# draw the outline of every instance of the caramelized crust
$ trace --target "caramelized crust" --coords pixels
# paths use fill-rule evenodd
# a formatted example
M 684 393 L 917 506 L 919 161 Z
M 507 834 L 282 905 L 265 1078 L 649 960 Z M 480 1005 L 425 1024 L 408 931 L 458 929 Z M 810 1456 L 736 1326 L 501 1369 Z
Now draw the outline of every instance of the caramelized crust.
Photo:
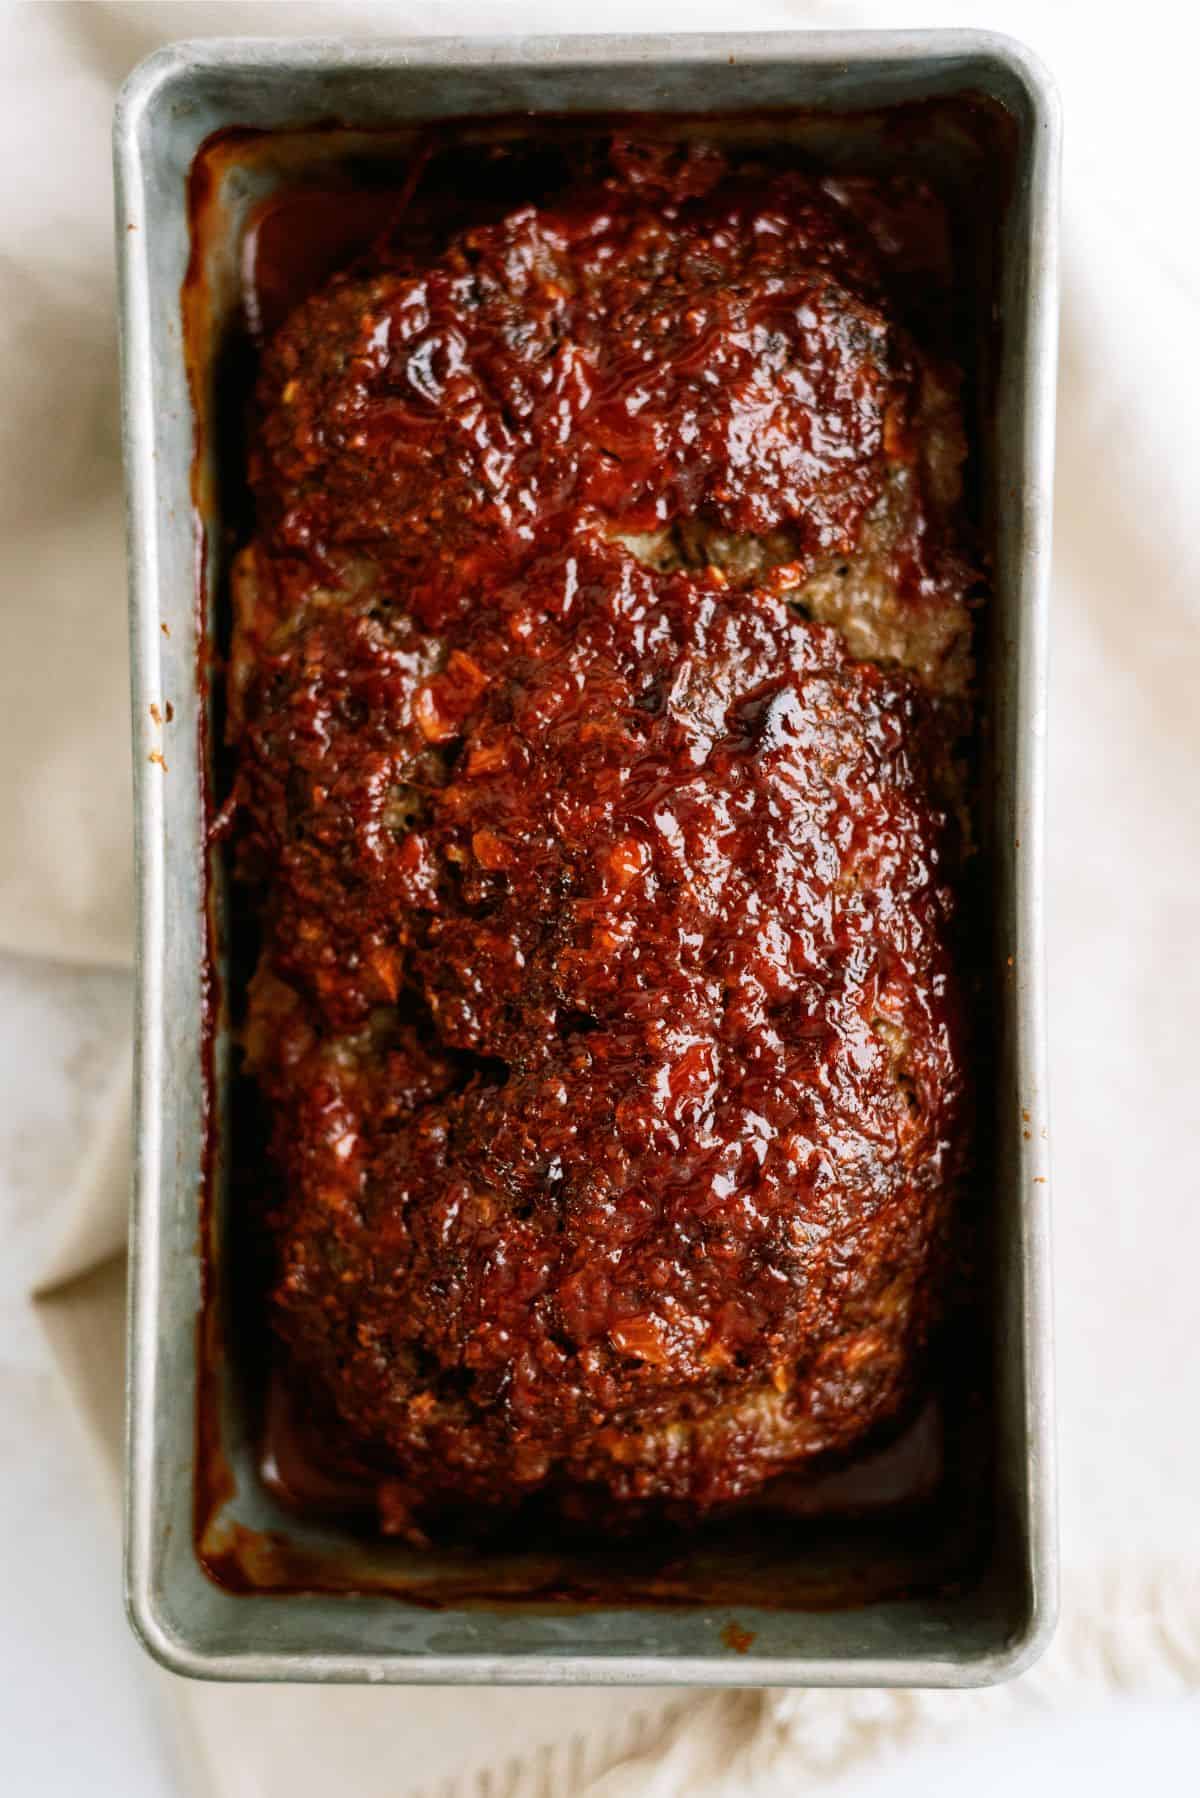
M 386 262 L 339 277 L 291 316 L 265 356 L 255 468 L 260 534 L 241 557 L 230 697 L 238 755 L 239 868 L 259 894 L 264 941 L 246 1028 L 247 1059 L 271 1106 L 277 1170 L 275 1325 L 295 1380 L 329 1419 L 335 1453 L 376 1478 L 383 1524 L 418 1536 L 448 1510 L 509 1508 L 538 1490 L 575 1515 L 636 1515 L 650 1503 L 693 1515 L 868 1436 L 909 1398 L 933 1317 L 947 1220 L 962 1161 L 962 1069 L 950 927 L 956 842 L 953 743 L 969 678 L 968 569 L 954 543 L 963 443 L 952 373 L 924 358 L 889 310 L 886 190 L 727 170 L 718 156 L 617 145 L 609 180 L 461 235 L 423 267 Z

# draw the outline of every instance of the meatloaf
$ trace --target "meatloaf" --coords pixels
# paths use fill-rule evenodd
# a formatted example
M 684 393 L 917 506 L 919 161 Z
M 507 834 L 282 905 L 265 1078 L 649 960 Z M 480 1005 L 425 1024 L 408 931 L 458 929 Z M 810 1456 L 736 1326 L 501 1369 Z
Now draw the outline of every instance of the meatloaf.
M 972 568 L 963 548 L 959 377 L 915 332 L 913 294 L 942 278 L 934 203 L 909 183 L 832 180 L 728 160 L 715 149 L 617 141 L 595 173 L 416 253 L 393 236 L 294 310 L 262 355 L 252 469 L 258 528 L 239 558 L 229 688 L 238 871 L 251 890 L 262 937 L 243 1040 L 270 1122 L 271 1323 L 287 1375 L 334 1462 L 370 1480 L 381 1526 L 423 1541 L 449 1516 L 502 1517 L 532 1497 L 574 1519 L 696 1518 L 863 1443 L 903 1413 L 921 1380 L 966 1146 L 953 898 L 964 841 L 960 749 L 969 712 Z

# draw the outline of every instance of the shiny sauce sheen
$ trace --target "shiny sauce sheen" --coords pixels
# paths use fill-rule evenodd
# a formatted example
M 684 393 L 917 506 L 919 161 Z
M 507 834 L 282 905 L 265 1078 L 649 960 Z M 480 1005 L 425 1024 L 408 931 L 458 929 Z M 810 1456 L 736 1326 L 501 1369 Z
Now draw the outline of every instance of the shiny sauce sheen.
M 420 1542 L 430 1523 L 420 1492 L 490 1508 L 555 1491 L 567 1516 L 718 1509 L 809 1463 L 817 1474 L 911 1409 L 946 1252 L 948 1199 L 963 1175 L 965 1100 L 953 889 L 963 846 L 951 765 L 964 707 L 898 667 L 860 659 L 795 597 L 855 549 L 894 481 L 921 479 L 922 362 L 889 318 L 889 285 L 945 279 L 945 244 L 925 223 L 881 259 L 902 207 L 862 189 L 853 204 L 811 179 L 730 175 L 706 156 L 620 144 L 609 172 L 418 253 L 404 243 L 405 193 L 287 197 L 266 207 L 246 244 L 247 315 L 263 349 L 251 472 L 259 519 L 252 619 L 234 653 L 235 832 L 243 875 L 263 893 L 264 942 L 247 1036 L 250 1060 L 274 1117 L 281 1266 L 272 1303 L 286 1358 L 270 1409 L 277 1429 L 296 1391 L 315 1392 L 338 1476 L 307 1480 L 313 1493 L 374 1492 L 383 1525 Z M 963 560 L 944 518 L 919 506 L 889 549 L 894 590 L 913 616 L 960 604 Z M 303 1497 L 294 1441 L 267 1459 Z M 728 544 L 771 544 L 749 580 Z

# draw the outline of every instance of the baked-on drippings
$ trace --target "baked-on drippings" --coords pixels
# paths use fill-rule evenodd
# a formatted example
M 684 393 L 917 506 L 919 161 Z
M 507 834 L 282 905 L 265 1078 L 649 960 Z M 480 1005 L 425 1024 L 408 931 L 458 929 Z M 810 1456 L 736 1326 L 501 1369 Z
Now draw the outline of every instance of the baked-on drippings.
M 408 263 L 392 248 L 332 281 L 291 315 L 264 356 L 254 473 L 260 530 L 239 561 L 231 693 L 242 872 L 260 894 L 263 952 L 252 984 L 245 1049 L 274 1119 L 274 1323 L 293 1382 L 323 1419 L 332 1457 L 377 1481 L 381 1523 L 417 1538 L 449 1513 L 507 1507 L 538 1491 L 570 1515 L 695 1514 L 866 1437 L 911 1395 L 934 1310 L 948 1211 L 961 1165 L 961 1075 L 950 930 L 956 737 L 969 673 L 968 569 L 953 544 L 963 446 L 953 374 L 921 352 L 895 314 L 893 286 L 910 274 L 901 224 L 922 198 L 907 186 L 731 170 L 716 152 L 617 144 L 608 177 L 456 235 L 441 255 Z

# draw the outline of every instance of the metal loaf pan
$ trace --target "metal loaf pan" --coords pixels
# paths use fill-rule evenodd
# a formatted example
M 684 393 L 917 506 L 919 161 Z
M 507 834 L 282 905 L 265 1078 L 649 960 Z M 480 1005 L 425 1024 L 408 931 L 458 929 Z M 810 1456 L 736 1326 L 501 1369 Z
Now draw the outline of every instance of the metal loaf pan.
M 1047 76 L 1021 46 L 987 33 L 947 32 L 421 41 L 394 43 L 211 41 L 166 48 L 133 72 L 117 104 L 115 138 L 131 593 L 139 905 L 136 1181 L 131 1228 L 126 1581 L 130 1618 L 151 1653 L 175 1671 L 214 1678 L 325 1681 L 981 1685 L 1015 1674 L 1045 1646 L 1056 1607 L 1041 918 L 1047 560 L 1049 553 L 1056 318 L 1057 107 Z M 211 740 L 206 650 L 215 623 L 224 530 L 212 432 L 196 432 L 208 375 L 187 368 L 179 298 L 190 258 L 187 174 L 202 141 L 225 127 L 324 131 L 316 156 L 337 153 L 330 122 L 365 133 L 446 119 L 631 112 L 691 116 L 769 115 L 779 133 L 796 126 L 834 165 L 922 169 L 931 158 L 971 187 L 970 157 L 955 133 L 891 128 L 896 121 L 964 98 L 1003 118 L 1010 148 L 979 316 L 994 364 L 977 444 L 996 578 L 985 647 L 983 797 L 991 920 L 985 1018 L 984 1144 L 973 1203 L 990 1222 L 981 1315 L 988 1373 L 986 1492 L 964 1495 L 948 1533 L 986 1509 L 985 1553 L 967 1576 L 855 1587 L 871 1546 L 797 1523 L 775 1548 L 778 1592 L 761 1579 L 745 1599 L 711 1567 L 693 1590 L 575 1603 L 505 1576 L 486 1600 L 445 1583 L 446 1569 L 405 1549 L 371 1549 L 287 1516 L 255 1478 L 252 1435 L 223 1335 L 231 1052 L 224 1003 L 220 870 L 204 845 Z M 207 283 L 215 318 L 234 305 L 240 227 L 251 204 L 296 165 L 296 136 L 290 150 L 227 173 Z M 220 1585 L 202 1566 L 196 1539 L 196 1460 L 212 1446 L 197 1425 L 198 1388 L 211 1378 L 225 1481 L 207 1539 L 262 1575 Z M 308 1574 L 281 1578 L 289 1554 Z

